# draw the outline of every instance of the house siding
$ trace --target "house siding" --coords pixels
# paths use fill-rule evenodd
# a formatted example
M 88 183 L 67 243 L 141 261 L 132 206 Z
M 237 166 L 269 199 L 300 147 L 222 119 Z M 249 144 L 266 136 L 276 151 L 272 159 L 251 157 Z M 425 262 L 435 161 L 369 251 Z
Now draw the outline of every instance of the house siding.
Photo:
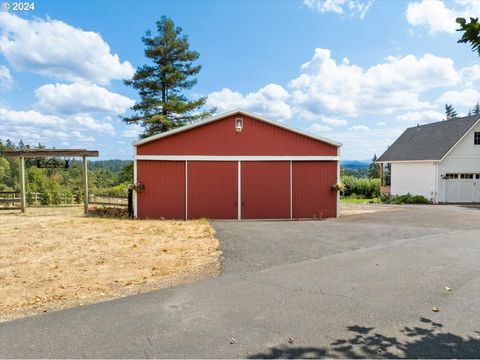
M 404 195 L 408 193 L 415 195 L 423 195 L 429 200 L 435 201 L 437 190 L 436 180 L 437 166 L 436 162 L 394 162 L 391 166 L 391 195 Z
M 480 130 L 480 123 L 473 127 L 466 135 L 439 164 L 438 177 L 438 202 L 446 202 L 446 180 L 442 177 L 448 173 L 480 173 L 480 145 L 474 145 L 474 133 Z

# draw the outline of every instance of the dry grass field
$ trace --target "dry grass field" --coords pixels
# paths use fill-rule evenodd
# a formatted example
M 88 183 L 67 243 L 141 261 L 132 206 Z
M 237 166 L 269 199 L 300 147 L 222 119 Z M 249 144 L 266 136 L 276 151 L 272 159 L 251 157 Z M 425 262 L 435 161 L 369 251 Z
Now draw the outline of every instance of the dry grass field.
M 160 221 L 150 220 L 142 221 L 83 217 L 81 207 L 69 208 L 28 208 L 26 215 L 15 212 L 0 212 L 0 322 L 44 312 L 101 301 L 193 281 L 203 278 L 217 276 L 220 270 L 220 249 L 212 228 L 207 221 Z

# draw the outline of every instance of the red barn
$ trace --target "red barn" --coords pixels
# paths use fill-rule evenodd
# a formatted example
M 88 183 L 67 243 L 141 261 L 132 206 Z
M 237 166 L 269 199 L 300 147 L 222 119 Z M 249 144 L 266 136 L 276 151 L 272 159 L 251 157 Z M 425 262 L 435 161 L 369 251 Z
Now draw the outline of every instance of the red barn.
M 193 219 L 203 217 L 213 219 L 279 219 L 326 218 L 338 216 L 338 196 L 331 187 L 339 181 L 339 149 L 341 144 L 288 127 L 282 124 L 242 110 L 226 113 L 186 126 L 143 139 L 135 143 L 135 182 L 143 184 L 145 188 L 134 196 L 134 211 L 137 218 Z

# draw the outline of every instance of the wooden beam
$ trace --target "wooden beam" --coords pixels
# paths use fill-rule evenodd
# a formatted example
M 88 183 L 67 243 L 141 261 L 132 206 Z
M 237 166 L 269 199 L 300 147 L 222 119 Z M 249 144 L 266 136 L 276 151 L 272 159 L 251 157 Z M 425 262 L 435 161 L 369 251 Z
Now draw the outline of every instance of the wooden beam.
M 20 174 L 20 182 L 21 202 L 21 211 L 24 213 L 26 210 L 26 203 L 25 184 L 25 159 L 24 157 L 20 157 L 20 170 L 19 168 Z
M 83 172 L 84 192 L 84 213 L 87 214 L 88 212 L 88 202 L 89 198 L 88 189 L 88 165 L 86 156 L 83 156 Z
M 380 178 L 381 182 L 380 186 L 384 186 L 384 181 L 385 183 L 384 176 L 384 164 L 382 163 L 379 164 L 380 168 Z
M 23 149 L 25 150 L 13 151 L 4 151 L 0 156 L 9 157 L 99 157 L 99 152 L 95 150 L 77 149 Z

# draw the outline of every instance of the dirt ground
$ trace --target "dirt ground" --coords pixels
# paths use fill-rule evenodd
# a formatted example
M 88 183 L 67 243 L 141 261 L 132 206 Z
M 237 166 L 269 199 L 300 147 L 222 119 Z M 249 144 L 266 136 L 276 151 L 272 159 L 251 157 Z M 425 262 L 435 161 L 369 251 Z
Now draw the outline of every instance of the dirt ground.
M 405 206 L 403 205 L 377 204 L 358 204 L 340 203 L 340 216 L 356 215 L 360 214 L 369 213 L 404 210 Z
M 61 208 L 29 208 L 24 215 L 17 212 L 0 212 L 0 322 L 44 312 L 101 301 L 193 281 L 203 278 L 218 276 L 220 269 L 220 256 L 219 243 L 207 221 L 140 221 L 83 217 L 82 207 Z

